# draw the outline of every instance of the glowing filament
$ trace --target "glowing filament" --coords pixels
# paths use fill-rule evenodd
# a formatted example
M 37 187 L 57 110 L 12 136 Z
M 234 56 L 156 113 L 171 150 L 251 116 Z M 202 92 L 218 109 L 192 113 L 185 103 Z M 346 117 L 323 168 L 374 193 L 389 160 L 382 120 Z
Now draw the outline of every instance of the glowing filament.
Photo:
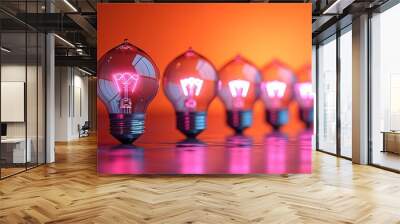
M 314 98 L 313 94 L 312 85 L 311 83 L 298 83 L 297 86 L 299 93 L 300 97 L 303 99 L 312 99 Z
M 123 93 L 123 98 L 125 98 L 129 97 L 129 94 L 134 92 L 134 90 L 135 90 L 138 78 L 138 76 L 137 74 L 127 73 L 118 73 L 113 75 L 113 79 L 115 83 L 118 90 L 118 92 Z
M 248 81 L 242 80 L 233 80 L 228 83 L 231 94 L 234 97 L 246 97 L 249 89 L 250 84 Z
M 272 81 L 265 83 L 265 85 L 266 91 L 268 96 L 272 98 L 276 97 L 281 98 L 284 96 L 285 92 L 285 91 L 287 87 L 286 83 L 279 81 Z
M 136 87 L 138 79 L 138 75 L 137 74 L 127 73 L 118 73 L 113 75 L 113 80 L 116 86 L 118 91 L 121 95 L 120 103 L 120 107 L 122 111 L 122 113 L 129 114 L 132 112 L 132 102 L 129 96 L 129 95 L 133 93 Z
M 189 96 L 191 97 L 195 95 L 195 96 L 199 96 L 203 84 L 203 80 L 197 78 L 191 77 L 183 79 L 181 79 L 180 82 L 183 92 L 185 96 Z
M 188 97 L 189 98 L 185 100 L 185 106 L 188 108 L 195 108 L 197 105 L 197 103 L 193 96 L 199 96 L 203 84 L 203 80 L 197 78 L 191 77 L 183 79 L 181 79 L 180 82 L 184 95 Z

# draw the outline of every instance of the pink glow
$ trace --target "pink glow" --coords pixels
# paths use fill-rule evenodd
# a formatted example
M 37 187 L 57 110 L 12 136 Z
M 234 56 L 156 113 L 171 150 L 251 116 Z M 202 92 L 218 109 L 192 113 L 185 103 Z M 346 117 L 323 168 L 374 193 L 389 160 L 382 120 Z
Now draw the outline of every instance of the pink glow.
M 133 93 L 136 87 L 138 79 L 138 75 L 137 74 L 129 73 L 118 73 L 113 75 L 113 79 L 116 86 L 119 92 L 124 94 L 123 98 L 127 98 L 129 97 L 129 93 Z
M 180 82 L 183 92 L 185 96 L 189 96 L 191 97 L 195 95 L 195 96 L 199 96 L 203 84 L 203 80 L 197 78 L 191 77 L 183 79 L 181 79 Z
M 231 94 L 234 97 L 246 97 L 249 89 L 250 84 L 248 81 L 242 80 L 233 80 L 228 83 Z
M 185 107 L 190 108 L 195 108 L 197 105 L 196 99 L 195 101 L 193 98 L 188 98 L 190 99 L 185 100 Z
M 310 100 L 314 99 L 313 89 L 312 88 L 312 84 L 310 83 L 299 83 L 295 85 L 298 90 L 300 97 L 305 100 Z
M 144 152 L 140 149 L 127 147 L 125 148 L 113 148 L 110 150 L 100 150 L 98 153 L 99 167 L 98 165 L 99 172 L 103 173 L 116 174 L 124 174 L 139 173 L 143 172 L 144 161 L 143 160 Z
M 250 173 L 251 157 L 251 149 L 247 147 L 231 147 L 233 148 L 229 148 L 229 172 L 235 174 L 246 174 Z
M 287 145 L 287 139 L 279 134 L 272 134 L 266 138 L 265 145 L 265 164 L 267 173 L 277 174 L 288 173 L 288 167 L 292 164 L 288 163 L 287 157 L 291 157 L 289 156 L 298 150 L 288 150 Z
M 264 82 L 263 84 L 268 96 L 272 98 L 282 98 L 284 95 L 287 87 L 286 83 L 279 81 L 273 81 L 269 82 Z
M 180 167 L 180 172 L 184 174 L 200 174 L 204 173 L 204 163 L 205 151 L 204 147 L 195 146 L 190 148 L 190 150 L 178 150 L 179 155 Z

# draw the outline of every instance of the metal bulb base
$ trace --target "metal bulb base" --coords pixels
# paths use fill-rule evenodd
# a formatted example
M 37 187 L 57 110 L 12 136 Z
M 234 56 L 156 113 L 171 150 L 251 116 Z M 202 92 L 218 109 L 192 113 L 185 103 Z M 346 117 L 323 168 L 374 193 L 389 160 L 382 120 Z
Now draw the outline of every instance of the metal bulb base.
M 268 109 L 270 110 L 266 110 L 266 121 L 272 126 L 274 130 L 279 130 L 280 127 L 288 123 L 289 117 L 288 110 L 286 109 L 278 109 L 274 110 Z
M 226 111 L 226 121 L 229 127 L 230 127 L 234 130 L 236 134 L 242 134 L 244 130 L 252 125 L 253 116 L 252 115 L 252 111 L 250 110 L 243 111 L 241 110 L 239 111 Z
M 113 137 L 117 139 L 123 144 L 131 144 L 144 133 L 144 123 L 145 113 L 133 113 L 131 114 L 109 114 L 110 122 L 110 132 Z
M 205 112 L 176 112 L 177 129 L 183 133 L 186 137 L 190 138 L 194 138 L 199 134 L 205 129 L 206 129 L 206 123 L 207 113 Z
M 313 108 L 299 108 L 299 112 L 300 118 L 305 124 L 307 128 L 311 128 L 313 124 L 314 111 Z

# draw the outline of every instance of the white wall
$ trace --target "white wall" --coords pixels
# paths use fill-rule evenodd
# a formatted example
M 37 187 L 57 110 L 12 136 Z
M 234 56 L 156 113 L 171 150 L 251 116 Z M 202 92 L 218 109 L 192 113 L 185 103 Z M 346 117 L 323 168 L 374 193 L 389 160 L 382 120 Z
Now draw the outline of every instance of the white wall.
M 1 66 L 1 81 L 11 81 L 26 82 L 25 78 L 26 74 L 26 70 L 27 68 L 29 83 L 29 87 L 36 86 L 36 80 L 30 79 L 30 74 L 36 74 L 36 67 L 28 65 L 26 69 L 25 65 L 11 64 L 6 64 Z M 31 113 L 32 111 L 36 111 L 37 102 L 36 95 L 36 88 L 27 88 L 27 106 L 31 108 L 28 111 L 27 116 L 28 122 L 28 138 L 30 132 L 29 130 L 31 126 L 36 131 L 36 123 L 37 117 L 36 113 Z M 25 137 L 25 122 L 7 122 L 7 133 L 8 137 Z M 7 108 L 2 108 L 2 110 L 7 110 Z
M 55 87 L 56 85 L 55 98 L 55 141 L 70 141 L 79 137 L 78 128 L 78 124 L 83 125 L 85 121 L 88 121 L 88 78 L 76 68 L 68 67 L 56 67 L 56 80 Z
M 74 103 L 74 108 L 72 108 L 72 114 L 71 125 L 72 129 L 71 131 L 71 135 L 75 138 L 79 137 L 78 129 L 77 128 L 78 124 L 83 125 L 85 121 L 88 121 L 88 77 L 83 77 L 81 72 L 77 76 L 75 72 L 74 78 L 74 84 L 73 82 L 74 88 L 74 93 L 73 91 L 74 96 L 72 96 L 74 100 L 73 105 Z M 76 72 L 77 70 L 74 71 Z
M 69 94 L 68 96 L 69 90 L 70 81 L 69 68 L 67 67 L 56 67 L 55 70 L 55 141 L 68 141 L 69 137 L 68 133 L 70 132 L 69 127 L 68 120 L 69 116 Z

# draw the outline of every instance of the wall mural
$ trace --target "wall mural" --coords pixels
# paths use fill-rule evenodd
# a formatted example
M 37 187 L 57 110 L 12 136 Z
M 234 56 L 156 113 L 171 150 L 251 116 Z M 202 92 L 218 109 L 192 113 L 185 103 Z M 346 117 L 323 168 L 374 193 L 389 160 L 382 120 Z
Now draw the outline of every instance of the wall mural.
M 98 156 L 98 173 L 103 174 L 247 174 L 259 173 L 266 174 L 311 173 L 311 145 L 313 130 L 314 93 L 311 78 L 311 4 L 181 4 L 109 4 L 98 4 Z

